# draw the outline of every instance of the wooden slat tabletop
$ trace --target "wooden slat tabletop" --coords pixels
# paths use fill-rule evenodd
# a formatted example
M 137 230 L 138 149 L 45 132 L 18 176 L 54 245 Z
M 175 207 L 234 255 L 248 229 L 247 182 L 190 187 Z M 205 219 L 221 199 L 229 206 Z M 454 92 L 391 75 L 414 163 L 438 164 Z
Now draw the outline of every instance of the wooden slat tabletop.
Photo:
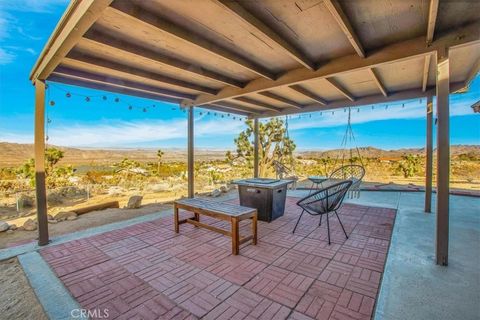
M 229 216 L 241 216 L 255 211 L 255 209 L 238 205 L 204 199 L 194 198 L 190 198 L 186 199 L 183 199 L 175 201 L 176 204 L 198 208 Z

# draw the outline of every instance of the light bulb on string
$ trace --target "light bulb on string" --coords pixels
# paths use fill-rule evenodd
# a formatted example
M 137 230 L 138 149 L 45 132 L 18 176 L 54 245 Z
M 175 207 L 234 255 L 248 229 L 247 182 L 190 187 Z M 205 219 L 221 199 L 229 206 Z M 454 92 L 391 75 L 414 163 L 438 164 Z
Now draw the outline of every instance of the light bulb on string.
M 87 96 L 85 99 L 86 102 L 89 102 L 90 101 L 90 97 Z
M 143 108 L 143 112 L 147 112 L 147 108 Z
M 372 105 L 371 109 L 372 107 L 372 110 L 374 110 L 374 106 Z
M 402 102 L 402 108 L 406 107 L 405 106 L 404 102 L 403 104 Z
M 357 108 L 357 112 L 360 112 L 360 108 Z
M 55 101 L 53 100 L 52 100 L 49 102 L 50 106 L 54 106 L 55 105 Z
M 103 95 L 102 98 L 104 101 L 107 100 L 107 96 Z
M 128 107 L 129 110 L 132 110 L 133 108 L 130 104 Z
M 67 92 L 66 95 L 67 98 L 70 98 L 71 97 L 71 93 L 69 92 Z
M 117 104 L 120 100 L 117 96 L 114 100 Z

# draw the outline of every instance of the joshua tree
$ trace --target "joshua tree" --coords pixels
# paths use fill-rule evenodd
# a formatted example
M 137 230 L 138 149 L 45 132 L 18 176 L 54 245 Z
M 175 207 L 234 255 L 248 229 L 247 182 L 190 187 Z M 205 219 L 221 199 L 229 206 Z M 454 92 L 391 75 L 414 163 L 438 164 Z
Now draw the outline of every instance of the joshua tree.
M 413 177 L 419 170 L 419 168 L 420 158 L 417 156 L 413 156 L 415 155 L 407 154 L 409 155 L 404 155 L 398 165 L 397 170 L 401 172 L 405 178 Z
M 161 173 L 160 172 L 160 169 L 162 161 L 162 156 L 163 158 L 164 152 L 160 149 L 158 150 L 157 151 L 157 156 L 158 160 L 157 161 L 157 174 Z
M 53 169 L 53 168 L 64 156 L 64 152 L 54 147 L 53 147 L 45 149 L 45 153 L 46 169 L 46 173 L 47 175 L 51 173 Z
M 277 119 L 273 119 L 266 123 L 259 123 L 259 176 L 265 176 L 267 170 L 273 167 L 273 161 L 277 160 L 282 163 L 289 165 L 293 164 L 293 152 L 296 147 L 295 143 L 284 135 L 286 129 L 282 120 Z M 235 155 L 228 151 L 226 155 L 228 161 L 232 161 L 235 159 L 244 159 L 249 167 L 253 167 L 254 154 L 253 137 L 254 128 L 252 120 L 246 120 L 247 129 L 240 133 L 238 137 L 234 140 L 237 148 Z

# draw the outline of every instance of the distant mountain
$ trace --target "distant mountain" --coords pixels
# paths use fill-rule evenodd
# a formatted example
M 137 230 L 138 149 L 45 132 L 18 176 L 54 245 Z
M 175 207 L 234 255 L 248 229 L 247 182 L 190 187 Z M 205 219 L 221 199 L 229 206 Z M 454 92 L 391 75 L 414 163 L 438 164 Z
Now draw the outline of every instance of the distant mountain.
M 120 161 L 125 158 L 140 161 L 157 161 L 156 149 L 126 149 L 104 148 L 100 149 L 92 148 L 83 148 L 57 147 L 65 152 L 65 156 L 62 162 L 75 165 L 84 164 L 107 164 Z M 34 156 L 33 144 L 21 144 L 4 142 L 0 142 L 0 167 L 13 166 L 19 165 Z M 363 147 L 359 149 L 362 157 L 395 159 L 407 154 L 424 155 L 424 148 L 418 148 L 391 150 L 385 150 L 372 147 Z M 328 157 L 332 158 L 341 157 L 342 152 L 349 152 L 339 149 L 323 151 L 300 151 L 296 154 L 305 158 L 311 158 Z M 226 150 L 219 150 L 197 149 L 195 153 L 196 160 L 216 160 L 225 159 L 225 154 Z M 163 161 L 186 161 L 187 157 L 186 149 L 176 148 L 164 148 Z M 450 147 L 452 156 L 469 153 L 474 155 L 480 158 L 480 145 L 454 145 Z
M 100 149 L 94 148 L 84 148 L 56 147 L 64 151 L 65 156 L 60 163 L 77 164 L 107 164 L 120 161 L 125 158 L 140 161 L 157 161 L 157 149 L 126 149 L 104 148 Z M 29 159 L 34 157 L 34 146 L 31 144 L 21 144 L 4 142 L 0 142 L 0 167 L 13 166 L 19 165 Z M 187 153 L 186 149 L 176 148 L 161 149 L 165 152 L 162 158 L 165 161 L 187 161 Z M 209 150 L 197 149 L 195 155 L 197 160 L 212 160 L 225 159 L 225 150 Z
M 373 147 L 361 147 L 359 150 L 361 156 L 367 158 L 384 158 L 393 159 L 400 158 L 404 155 L 410 154 L 415 155 L 425 155 L 425 148 L 405 148 L 393 150 L 385 150 Z M 323 158 L 327 157 L 334 158 L 341 157 L 343 153 L 347 156 L 351 150 L 335 149 L 332 150 L 320 151 L 307 151 L 299 152 L 298 154 L 306 158 Z M 450 148 L 450 152 L 452 156 L 456 156 L 460 154 L 472 154 L 476 156 L 480 156 L 480 145 L 452 145 Z M 353 148 L 352 153 L 355 157 L 357 153 Z

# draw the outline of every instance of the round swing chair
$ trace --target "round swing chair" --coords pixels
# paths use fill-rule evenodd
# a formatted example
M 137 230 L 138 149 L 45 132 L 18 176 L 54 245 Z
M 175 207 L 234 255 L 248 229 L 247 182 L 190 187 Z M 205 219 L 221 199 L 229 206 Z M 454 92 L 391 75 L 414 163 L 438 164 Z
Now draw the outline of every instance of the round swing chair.
M 348 108 L 348 115 L 347 126 L 341 144 L 341 160 L 340 167 L 337 167 L 337 162 L 339 162 L 340 155 L 337 155 L 334 164 L 334 171 L 329 176 L 329 181 L 335 183 L 339 181 L 343 181 L 348 180 L 352 182 L 348 190 L 347 196 L 350 198 L 360 198 L 360 186 L 365 173 L 364 163 L 359 149 L 356 143 L 354 134 L 351 123 L 351 108 Z M 356 156 L 354 158 L 354 151 L 356 152 Z M 346 158 L 346 153 L 350 157 Z

